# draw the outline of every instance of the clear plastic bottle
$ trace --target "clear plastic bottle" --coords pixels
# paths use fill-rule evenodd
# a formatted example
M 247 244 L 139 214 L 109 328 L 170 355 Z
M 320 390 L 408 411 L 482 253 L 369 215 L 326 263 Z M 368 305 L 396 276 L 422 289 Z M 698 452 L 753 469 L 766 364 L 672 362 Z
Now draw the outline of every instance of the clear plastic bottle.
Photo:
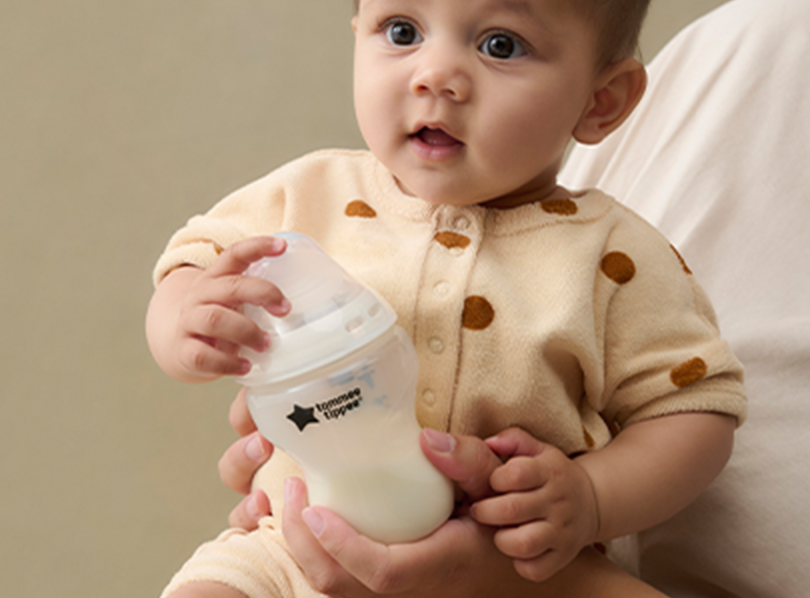
M 296 460 L 305 472 L 311 504 L 332 508 L 359 531 L 378 541 L 388 543 L 413 541 L 427 535 L 447 519 L 453 508 L 453 485 L 427 461 L 418 443 L 419 427 L 414 413 L 418 363 L 415 350 L 407 334 L 396 323 L 396 313 L 377 293 L 352 278 L 311 239 L 296 233 L 279 233 L 289 244 L 284 255 L 255 262 L 246 274 L 265 278 L 278 286 L 293 305 L 290 315 L 278 319 L 259 307 L 246 306 L 245 313 L 271 335 L 271 348 L 262 354 L 245 349 L 244 353 L 254 368 L 239 381 L 247 387 L 248 406 L 260 432 Z

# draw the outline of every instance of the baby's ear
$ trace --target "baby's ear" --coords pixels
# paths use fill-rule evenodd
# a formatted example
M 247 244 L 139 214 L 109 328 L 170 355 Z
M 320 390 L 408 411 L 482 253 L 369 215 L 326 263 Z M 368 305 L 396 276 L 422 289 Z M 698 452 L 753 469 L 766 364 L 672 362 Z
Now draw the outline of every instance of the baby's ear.
M 589 103 L 573 133 L 574 138 L 579 142 L 585 144 L 595 144 L 600 142 L 623 123 L 632 112 L 642 97 L 646 86 L 647 79 L 645 67 L 634 58 L 628 58 L 607 67 L 597 78 Z

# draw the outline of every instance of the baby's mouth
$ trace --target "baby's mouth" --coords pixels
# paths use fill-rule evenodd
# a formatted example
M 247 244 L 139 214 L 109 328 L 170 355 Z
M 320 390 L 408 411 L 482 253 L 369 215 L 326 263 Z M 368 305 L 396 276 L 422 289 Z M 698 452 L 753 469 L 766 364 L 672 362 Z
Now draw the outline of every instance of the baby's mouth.
M 462 145 L 462 142 L 452 136 L 443 130 L 432 128 L 426 126 L 411 135 L 411 139 L 417 139 L 426 145 L 438 148 L 447 147 L 452 147 Z

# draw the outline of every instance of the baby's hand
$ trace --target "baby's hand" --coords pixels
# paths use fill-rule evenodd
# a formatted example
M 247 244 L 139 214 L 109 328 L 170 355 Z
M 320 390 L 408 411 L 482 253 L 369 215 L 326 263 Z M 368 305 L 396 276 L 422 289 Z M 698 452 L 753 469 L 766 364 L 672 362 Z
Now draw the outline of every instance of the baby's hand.
M 269 338 L 263 330 L 241 312 L 243 304 L 263 306 L 270 314 L 281 317 L 290 311 L 289 303 L 278 288 L 268 281 L 242 274 L 250 264 L 262 258 L 280 255 L 286 250 L 286 242 L 272 237 L 255 237 L 236 243 L 225 250 L 208 269 L 196 271 L 181 302 L 177 323 L 176 349 L 179 362 L 190 374 L 204 378 L 213 378 L 225 375 L 240 375 L 249 372 L 250 362 L 238 356 L 239 347 L 244 346 L 261 351 L 269 347 Z
M 519 574 L 528 580 L 541 581 L 548 579 L 574 559 L 584 547 L 593 543 L 598 532 L 599 522 L 595 495 L 589 476 L 581 466 L 554 447 L 540 442 L 524 431 L 514 428 L 494 436 L 486 441 L 490 448 L 507 462 L 495 470 L 490 478 L 490 487 L 499 495 L 478 501 L 472 506 L 471 514 L 479 523 L 500 527 L 494 537 L 495 544 L 502 553 L 513 558 L 515 567 Z

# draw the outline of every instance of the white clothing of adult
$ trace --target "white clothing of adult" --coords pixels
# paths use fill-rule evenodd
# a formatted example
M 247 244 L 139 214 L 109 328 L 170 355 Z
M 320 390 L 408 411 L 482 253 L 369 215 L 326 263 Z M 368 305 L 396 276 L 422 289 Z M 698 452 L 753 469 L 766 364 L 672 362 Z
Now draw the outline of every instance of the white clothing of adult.
M 810 467 L 807 462 L 810 451 L 810 2 L 806 0 L 733 0 L 681 32 L 651 64 L 648 93 L 634 115 L 602 145 L 594 148 L 576 147 L 562 175 L 563 184 L 573 188 L 596 186 L 617 197 L 656 225 L 678 248 L 712 300 L 718 312 L 722 333 L 745 365 L 750 417 L 737 436 L 735 453 L 723 474 L 696 503 L 668 523 L 639 535 L 637 568 L 643 578 L 675 598 L 739 597 L 756 598 L 807 596 L 810 591 Z

